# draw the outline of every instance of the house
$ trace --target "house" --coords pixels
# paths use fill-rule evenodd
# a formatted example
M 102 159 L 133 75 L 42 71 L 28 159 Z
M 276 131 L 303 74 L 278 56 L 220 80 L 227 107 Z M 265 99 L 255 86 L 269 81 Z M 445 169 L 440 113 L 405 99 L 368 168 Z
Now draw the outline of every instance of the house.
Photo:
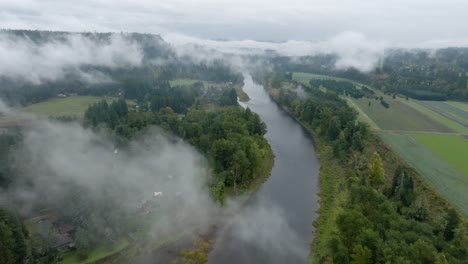
M 55 223 L 54 224 L 55 228 L 57 229 L 60 234 L 70 234 L 74 233 L 75 229 L 75 227 L 70 224 L 63 222 L 57 222 Z
M 55 209 L 48 209 L 42 211 L 37 215 L 33 217 L 26 220 L 26 225 L 33 238 L 39 240 L 48 241 L 52 241 L 51 245 L 55 248 L 63 250 L 69 250 L 74 247 L 73 240 L 74 236 L 75 228 L 74 226 L 64 221 L 63 217 L 63 213 L 59 210 Z

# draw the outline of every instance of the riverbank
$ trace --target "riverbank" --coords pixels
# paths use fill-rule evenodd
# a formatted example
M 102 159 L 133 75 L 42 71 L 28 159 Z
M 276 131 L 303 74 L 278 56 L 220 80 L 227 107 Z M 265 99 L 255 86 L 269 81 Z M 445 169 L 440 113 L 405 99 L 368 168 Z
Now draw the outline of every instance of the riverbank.
M 320 215 L 314 223 L 314 240 L 309 261 L 313 263 L 340 263 L 360 259 L 365 263 L 376 262 L 379 257 L 391 262 L 401 259 L 416 261 L 423 258 L 432 260 L 449 259 L 456 261 L 465 257 L 463 251 L 450 255 L 455 247 L 461 250 L 459 242 L 443 247 L 436 251 L 433 245 L 440 243 L 432 235 L 418 230 L 424 226 L 433 233 L 444 233 L 443 243 L 450 243 L 451 239 L 447 234 L 453 234 L 454 230 L 445 221 L 454 221 L 453 227 L 459 227 L 462 233 L 467 231 L 466 221 L 451 213 L 453 210 L 449 203 L 438 194 L 413 170 L 385 145 L 378 136 L 370 132 L 363 142 L 362 151 L 340 154 L 339 142 L 333 142 L 324 138 L 328 134 L 320 133 L 309 124 L 296 117 L 293 113 L 302 113 L 296 110 L 302 103 L 293 97 L 277 99 L 278 90 L 273 91 L 266 82 L 270 97 L 277 102 L 287 102 L 296 107 L 291 111 L 281 103 L 281 108 L 290 114 L 314 135 L 316 150 L 321 163 L 320 176 L 320 209 L 316 212 Z M 380 154 L 382 165 L 383 181 L 381 186 L 369 186 L 366 179 L 368 164 L 375 153 Z M 411 252 L 417 252 L 418 243 L 426 243 L 427 251 L 426 255 L 411 254 L 405 251 L 409 248 Z M 361 237 L 372 233 L 374 242 L 368 244 Z M 415 232 L 419 241 L 406 239 L 410 232 Z M 407 183 L 403 184 L 398 171 L 404 171 Z M 402 249 L 393 251 L 393 247 L 402 247 Z M 384 254 L 384 242 L 388 251 Z M 404 191 L 397 188 L 410 188 Z M 357 219 L 362 222 L 357 224 Z M 395 195 L 396 189 L 399 193 Z M 405 229 L 408 224 L 409 229 Z
M 238 86 L 236 86 L 236 92 L 239 99 L 239 101 L 244 103 L 249 101 L 250 99 L 250 98 L 247 93 L 243 90 L 242 85 Z

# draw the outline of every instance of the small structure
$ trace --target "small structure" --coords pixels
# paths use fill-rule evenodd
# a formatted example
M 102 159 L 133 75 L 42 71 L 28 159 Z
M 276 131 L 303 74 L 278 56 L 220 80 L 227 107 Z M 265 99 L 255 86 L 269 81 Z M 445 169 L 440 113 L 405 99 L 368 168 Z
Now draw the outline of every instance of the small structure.
M 59 210 L 55 209 L 48 209 L 43 211 L 38 215 L 37 215 L 25 221 L 28 223 L 26 225 L 31 233 L 32 237 L 39 240 L 50 240 L 51 239 L 53 247 L 63 250 L 69 250 L 74 247 L 73 238 L 75 230 L 74 226 L 64 221 L 63 217 L 63 213 Z
M 74 233 L 75 229 L 75 227 L 70 224 L 63 222 L 57 222 L 55 223 L 54 224 L 55 228 L 57 229 L 60 234 L 70 234 Z

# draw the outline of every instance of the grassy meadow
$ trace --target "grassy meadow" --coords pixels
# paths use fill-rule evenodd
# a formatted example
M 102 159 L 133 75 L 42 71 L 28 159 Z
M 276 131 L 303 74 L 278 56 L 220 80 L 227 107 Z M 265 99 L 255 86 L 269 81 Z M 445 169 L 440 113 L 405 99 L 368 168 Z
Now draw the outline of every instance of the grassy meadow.
M 101 100 L 104 99 L 108 101 L 112 101 L 116 98 L 108 97 L 86 96 L 71 96 L 73 97 L 61 98 L 53 98 L 49 100 L 42 102 L 30 105 L 19 110 L 26 113 L 32 113 L 39 116 L 75 116 L 82 117 L 89 105 L 96 103 Z
M 170 80 L 169 83 L 171 87 L 180 86 L 190 86 L 197 82 L 201 82 L 203 83 L 205 87 L 214 86 L 215 86 L 218 84 L 214 82 L 202 81 L 195 79 L 176 79 L 174 80 Z
M 115 243 L 112 247 L 108 248 L 103 246 L 98 247 L 91 251 L 86 259 L 82 260 L 81 261 L 79 257 L 76 252 L 70 252 L 65 254 L 62 262 L 63 264 L 80 263 L 84 263 L 88 264 L 95 263 L 99 263 L 97 262 L 103 259 L 118 253 L 128 247 L 131 244 L 127 240 L 123 239 Z
M 447 199 L 451 203 L 458 208 L 464 215 L 468 216 L 468 194 L 467 190 L 468 184 L 468 178 L 462 175 L 449 163 L 439 157 L 431 150 L 427 148 L 414 139 L 408 134 L 389 132 L 378 132 L 379 135 L 388 146 L 394 151 L 409 165 L 419 173 L 423 179 L 427 181 L 433 188 Z
M 353 81 L 337 77 L 331 76 L 322 75 L 309 73 L 299 72 L 293 72 L 292 77 L 293 80 L 304 84 L 309 84 L 310 80 L 316 79 L 327 80 L 347 81 L 352 81 L 350 82 L 356 83 Z
M 400 99 L 393 99 L 389 96 L 387 96 L 383 99 L 390 104 L 390 108 L 386 108 L 381 105 L 379 100 L 363 98 L 359 99 L 349 99 L 353 102 L 352 106 L 359 108 L 358 112 L 362 112 L 376 124 L 380 130 L 411 131 L 445 132 L 446 133 L 453 132 L 451 129 L 442 123 L 438 122 L 429 116 L 417 110 L 405 103 Z
M 454 133 L 467 134 L 468 134 L 468 127 L 466 127 L 432 110 L 421 104 L 421 101 L 415 100 L 410 100 L 406 101 L 402 101 L 406 104 L 429 117 L 435 121 L 445 126 L 450 128 Z M 426 105 L 429 103 L 427 101 Z
M 434 134 L 416 133 L 412 133 L 411 137 L 415 139 L 417 142 L 425 147 L 435 154 L 438 157 L 446 162 L 450 165 L 460 173 L 464 175 L 468 180 L 468 138 L 460 136 L 454 135 Z
M 22 108 L 16 109 L 17 113 L 15 116 L 0 116 L 0 126 L 6 126 L 15 125 L 23 122 L 27 122 L 35 117 L 54 117 L 65 116 L 81 118 L 86 110 L 90 105 L 98 102 L 103 99 L 109 102 L 117 99 L 113 97 L 85 96 L 71 96 L 73 97 L 59 98 L 55 97 L 45 101 L 29 105 Z M 130 100 L 126 102 L 130 104 L 135 104 L 135 102 Z
M 449 101 L 450 102 L 446 102 L 449 104 L 465 111 L 468 112 L 468 103 L 461 102 Z

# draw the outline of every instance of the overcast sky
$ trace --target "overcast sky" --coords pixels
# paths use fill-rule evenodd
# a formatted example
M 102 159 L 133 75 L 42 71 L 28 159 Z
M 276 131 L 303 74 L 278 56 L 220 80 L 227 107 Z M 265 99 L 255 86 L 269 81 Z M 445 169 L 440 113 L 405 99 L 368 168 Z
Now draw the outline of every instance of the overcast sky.
M 296 40 L 317 41 L 328 40 L 343 32 L 357 32 L 372 40 L 398 44 L 405 43 L 440 43 L 451 46 L 463 46 L 467 43 L 468 29 L 468 0 L 280 0 L 197 0 L 86 0 L 74 1 L 52 0 L 0 0 L 0 24 L 2 28 L 18 28 L 75 31 L 126 31 L 145 32 L 162 34 L 175 33 L 201 38 L 238 40 L 247 39 L 266 41 L 275 41 Z

